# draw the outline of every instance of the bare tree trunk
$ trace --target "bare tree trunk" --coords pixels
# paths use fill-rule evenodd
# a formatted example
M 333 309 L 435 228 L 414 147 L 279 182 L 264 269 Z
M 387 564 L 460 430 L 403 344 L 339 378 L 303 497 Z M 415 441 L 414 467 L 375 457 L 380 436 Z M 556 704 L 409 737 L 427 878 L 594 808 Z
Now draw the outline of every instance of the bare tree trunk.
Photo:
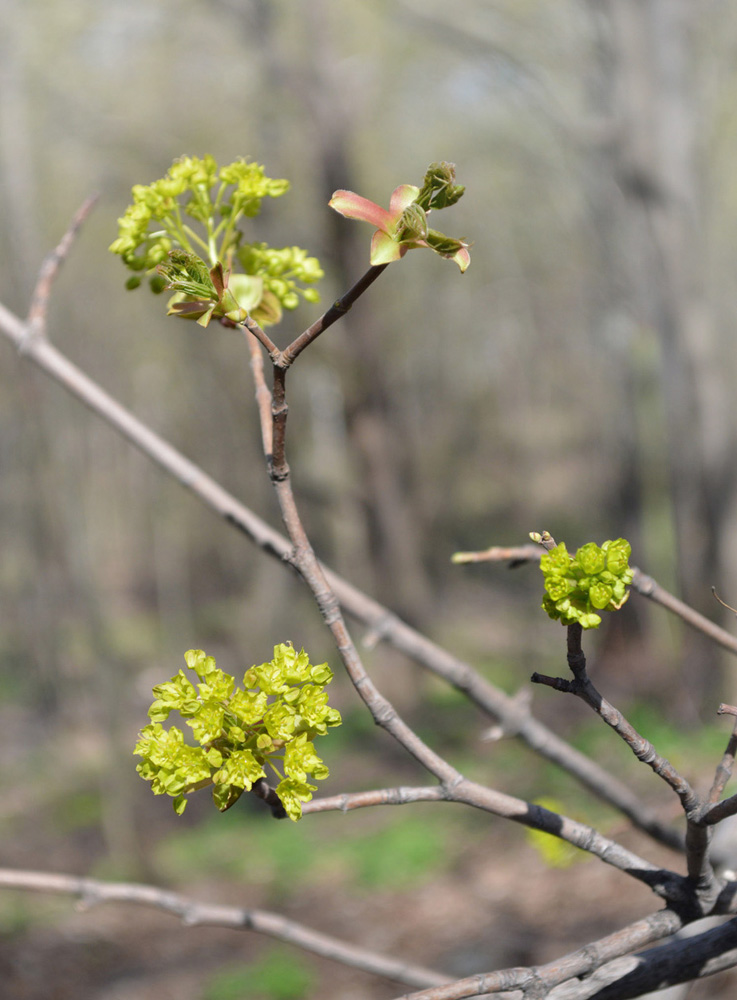
M 709 588 L 721 581 L 727 500 L 735 473 L 727 461 L 733 437 L 726 418 L 726 387 L 720 365 L 717 335 L 705 287 L 703 218 L 697 157 L 698 115 L 692 24 L 695 7 L 687 0 L 607 0 L 604 7 L 609 23 L 613 71 L 609 74 L 617 137 L 611 147 L 613 171 L 621 192 L 625 287 L 635 322 L 655 331 L 660 345 L 670 480 L 677 545 L 677 578 L 686 600 L 704 612 L 714 614 Z M 714 653 L 696 639 L 688 650 L 690 677 L 714 663 Z

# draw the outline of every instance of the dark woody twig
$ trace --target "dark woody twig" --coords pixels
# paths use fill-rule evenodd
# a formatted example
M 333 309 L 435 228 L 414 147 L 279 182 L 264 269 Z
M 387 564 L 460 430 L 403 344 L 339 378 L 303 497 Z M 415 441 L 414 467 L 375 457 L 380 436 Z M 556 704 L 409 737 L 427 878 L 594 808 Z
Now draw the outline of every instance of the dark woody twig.
M 568 681 L 561 678 L 551 678 L 535 673 L 531 677 L 532 683 L 542 683 L 562 691 L 574 694 L 588 704 L 627 744 L 638 759 L 645 763 L 676 792 L 686 812 L 691 812 L 700 805 L 698 797 L 688 782 L 667 759 L 659 755 L 651 743 L 639 734 L 620 712 L 599 693 L 587 675 L 586 662 L 581 643 L 582 629 L 579 623 L 567 626 L 568 648 L 568 662 L 574 677 Z
M 718 895 L 720 888 L 709 859 L 708 849 L 711 834 L 704 821 L 704 804 L 690 784 L 667 759 L 661 756 L 650 742 L 640 735 L 619 711 L 600 694 L 587 675 L 586 662 L 581 643 L 583 629 L 578 622 L 567 626 L 568 662 L 574 678 L 569 681 L 532 674 L 532 682 L 544 683 L 561 691 L 574 694 L 588 704 L 627 744 L 638 759 L 647 765 L 675 791 L 679 798 L 687 820 L 686 839 L 686 854 L 688 874 L 694 885 L 696 897 L 707 911 Z
M 301 352 L 312 343 L 315 339 L 349 311 L 355 302 L 371 285 L 389 265 L 372 265 L 347 293 L 333 303 L 327 311 L 314 323 L 301 334 L 282 352 L 277 360 L 280 365 L 286 368 L 290 366 Z

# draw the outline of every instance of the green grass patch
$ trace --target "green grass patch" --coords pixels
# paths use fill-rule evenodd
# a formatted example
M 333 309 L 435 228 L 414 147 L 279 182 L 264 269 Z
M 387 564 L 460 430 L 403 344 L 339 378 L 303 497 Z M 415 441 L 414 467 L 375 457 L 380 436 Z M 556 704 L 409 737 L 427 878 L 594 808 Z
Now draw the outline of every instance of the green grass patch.
M 202 1000 L 300 1000 L 311 993 L 316 983 L 315 975 L 302 957 L 286 949 L 274 948 L 267 955 L 252 963 L 240 963 L 227 966 L 216 973 L 202 991 Z
M 325 877 L 336 879 L 360 889 L 408 888 L 421 883 L 451 866 L 457 855 L 450 847 L 452 836 L 457 824 L 455 818 L 438 806 L 430 819 L 427 808 L 408 806 L 409 815 L 398 815 L 379 828 L 366 829 L 364 823 L 359 831 L 335 840 L 317 864 L 317 870 Z

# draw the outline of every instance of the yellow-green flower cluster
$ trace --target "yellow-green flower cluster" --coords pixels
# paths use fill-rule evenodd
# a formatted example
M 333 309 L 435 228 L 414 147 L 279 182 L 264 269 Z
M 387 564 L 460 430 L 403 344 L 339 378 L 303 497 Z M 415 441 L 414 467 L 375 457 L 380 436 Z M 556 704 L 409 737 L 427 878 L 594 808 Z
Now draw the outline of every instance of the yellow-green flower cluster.
M 300 288 L 297 283 L 314 284 L 325 275 L 317 258 L 308 256 L 306 251 L 296 246 L 279 249 L 270 248 L 266 243 L 250 243 L 239 248 L 237 255 L 245 274 L 257 274 L 262 276 L 265 288 L 274 295 L 285 309 L 290 310 L 295 309 L 299 303 L 299 293 L 307 301 L 313 303 L 319 301 L 319 293 L 316 288 Z
M 289 643 L 275 646 L 273 660 L 250 668 L 243 677 L 243 688 L 236 688 L 234 677 L 217 668 L 214 658 L 197 649 L 185 652 L 185 662 L 200 681 L 195 685 L 183 671 L 153 689 L 155 699 L 149 710 L 150 724 L 142 729 L 134 753 L 144 759 L 137 766 L 138 773 L 151 784 L 153 793 L 173 796 L 175 811 L 180 815 L 186 807 L 188 795 L 198 789 L 212 785 L 214 802 L 222 812 L 229 807 L 260 778 L 266 777 L 266 766 L 280 779 L 275 790 L 291 820 L 298 820 L 302 813 L 302 802 L 309 801 L 317 786 L 310 781 L 328 776 L 328 768 L 314 750 L 313 739 L 342 722 L 338 711 L 329 707 L 325 687 L 333 678 L 328 664 L 312 665 L 303 649 L 298 653 Z M 199 747 L 186 744 L 183 731 L 175 726 L 165 729 L 162 724 L 176 710 L 191 729 Z
M 232 295 L 242 294 L 248 301 L 237 303 L 258 321 L 266 324 L 278 322 L 284 309 L 295 309 L 300 294 L 311 303 L 320 298 L 314 287 L 302 288 L 300 284 L 312 285 L 323 276 L 318 260 L 296 246 L 274 251 L 262 243 L 243 244 L 243 232 L 238 227 L 240 220 L 258 215 L 263 199 L 280 197 L 290 189 L 288 180 L 269 178 L 261 165 L 241 159 L 220 168 L 212 156 L 201 158 L 185 156 L 175 161 L 164 177 L 147 185 L 135 185 L 132 190 L 133 202 L 118 221 L 119 235 L 110 247 L 133 273 L 127 284 L 130 289 L 140 286 L 142 272 L 156 271 L 151 278 L 151 289 L 157 292 L 173 286 L 167 282 L 166 269 L 170 253 L 180 251 L 200 258 L 207 271 L 221 263 L 226 278 L 237 260 L 243 269 L 243 274 L 233 274 L 229 285 Z M 194 300 L 178 288 L 169 304 L 181 306 Z M 187 318 L 198 318 L 197 310 L 170 310 Z M 220 309 L 214 309 L 214 316 L 226 315 Z
M 627 601 L 629 594 L 627 587 L 632 581 L 633 573 L 628 564 L 632 546 L 624 539 L 604 542 L 601 547 L 591 542 L 579 548 L 573 557 L 562 542 L 549 552 L 542 555 L 540 565 L 544 578 L 545 593 L 542 606 L 549 616 L 567 625 L 579 622 L 584 629 L 597 628 L 601 622 L 601 616 L 596 612 L 617 610 Z

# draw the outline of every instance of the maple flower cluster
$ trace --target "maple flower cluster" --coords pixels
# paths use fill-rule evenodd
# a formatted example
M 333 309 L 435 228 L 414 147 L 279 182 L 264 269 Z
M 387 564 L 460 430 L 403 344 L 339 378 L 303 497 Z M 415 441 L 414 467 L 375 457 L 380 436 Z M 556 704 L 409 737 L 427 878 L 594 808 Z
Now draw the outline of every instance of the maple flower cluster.
M 259 213 L 263 199 L 280 197 L 290 189 L 288 180 L 269 178 L 262 166 L 243 158 L 221 168 L 209 154 L 202 158 L 184 156 L 175 161 L 164 177 L 149 184 L 132 187 L 133 202 L 118 221 L 119 235 L 110 247 L 133 273 L 126 284 L 130 289 L 140 286 L 142 272 L 149 272 L 152 291 L 174 291 L 168 305 L 169 314 L 195 320 L 204 327 L 213 318 L 225 318 L 236 324 L 249 315 L 265 326 L 280 321 L 283 309 L 293 310 L 301 297 L 310 302 L 318 302 L 320 293 L 312 286 L 324 276 L 318 260 L 299 247 L 272 249 L 262 242 L 246 243 L 238 223 Z
M 569 554 L 564 543 L 560 543 L 550 551 L 541 556 L 540 567 L 544 576 L 545 593 L 542 606 L 549 616 L 565 625 L 579 622 L 584 629 L 598 628 L 602 620 L 597 611 L 610 611 L 620 609 L 629 597 L 628 585 L 632 582 L 633 572 L 628 563 L 631 550 L 629 542 L 621 538 L 614 541 L 605 541 L 601 547 L 592 542 L 580 547 L 573 557 Z
M 169 680 L 152 688 L 155 699 L 148 712 L 151 722 L 142 729 L 134 753 L 143 758 L 136 771 L 150 784 L 155 795 L 168 794 L 174 798 L 174 809 L 180 816 L 186 807 L 190 793 L 212 785 L 214 802 L 221 812 L 229 808 L 269 770 L 279 779 L 275 791 L 290 818 L 295 821 L 302 816 L 302 803 L 310 800 L 317 786 L 310 782 L 328 777 L 328 768 L 314 750 L 313 739 L 342 723 L 339 712 L 329 706 L 326 688 L 333 676 L 328 664 L 312 665 L 303 649 L 299 653 L 289 644 L 275 645 L 273 660 L 246 670 L 242 688 L 236 687 L 234 677 L 217 668 L 215 659 L 198 649 L 185 652 L 185 663 L 200 681 L 195 685 L 183 670 Z M 175 726 L 165 729 L 162 723 L 176 710 L 191 729 L 198 746 L 187 745 L 183 731 Z

